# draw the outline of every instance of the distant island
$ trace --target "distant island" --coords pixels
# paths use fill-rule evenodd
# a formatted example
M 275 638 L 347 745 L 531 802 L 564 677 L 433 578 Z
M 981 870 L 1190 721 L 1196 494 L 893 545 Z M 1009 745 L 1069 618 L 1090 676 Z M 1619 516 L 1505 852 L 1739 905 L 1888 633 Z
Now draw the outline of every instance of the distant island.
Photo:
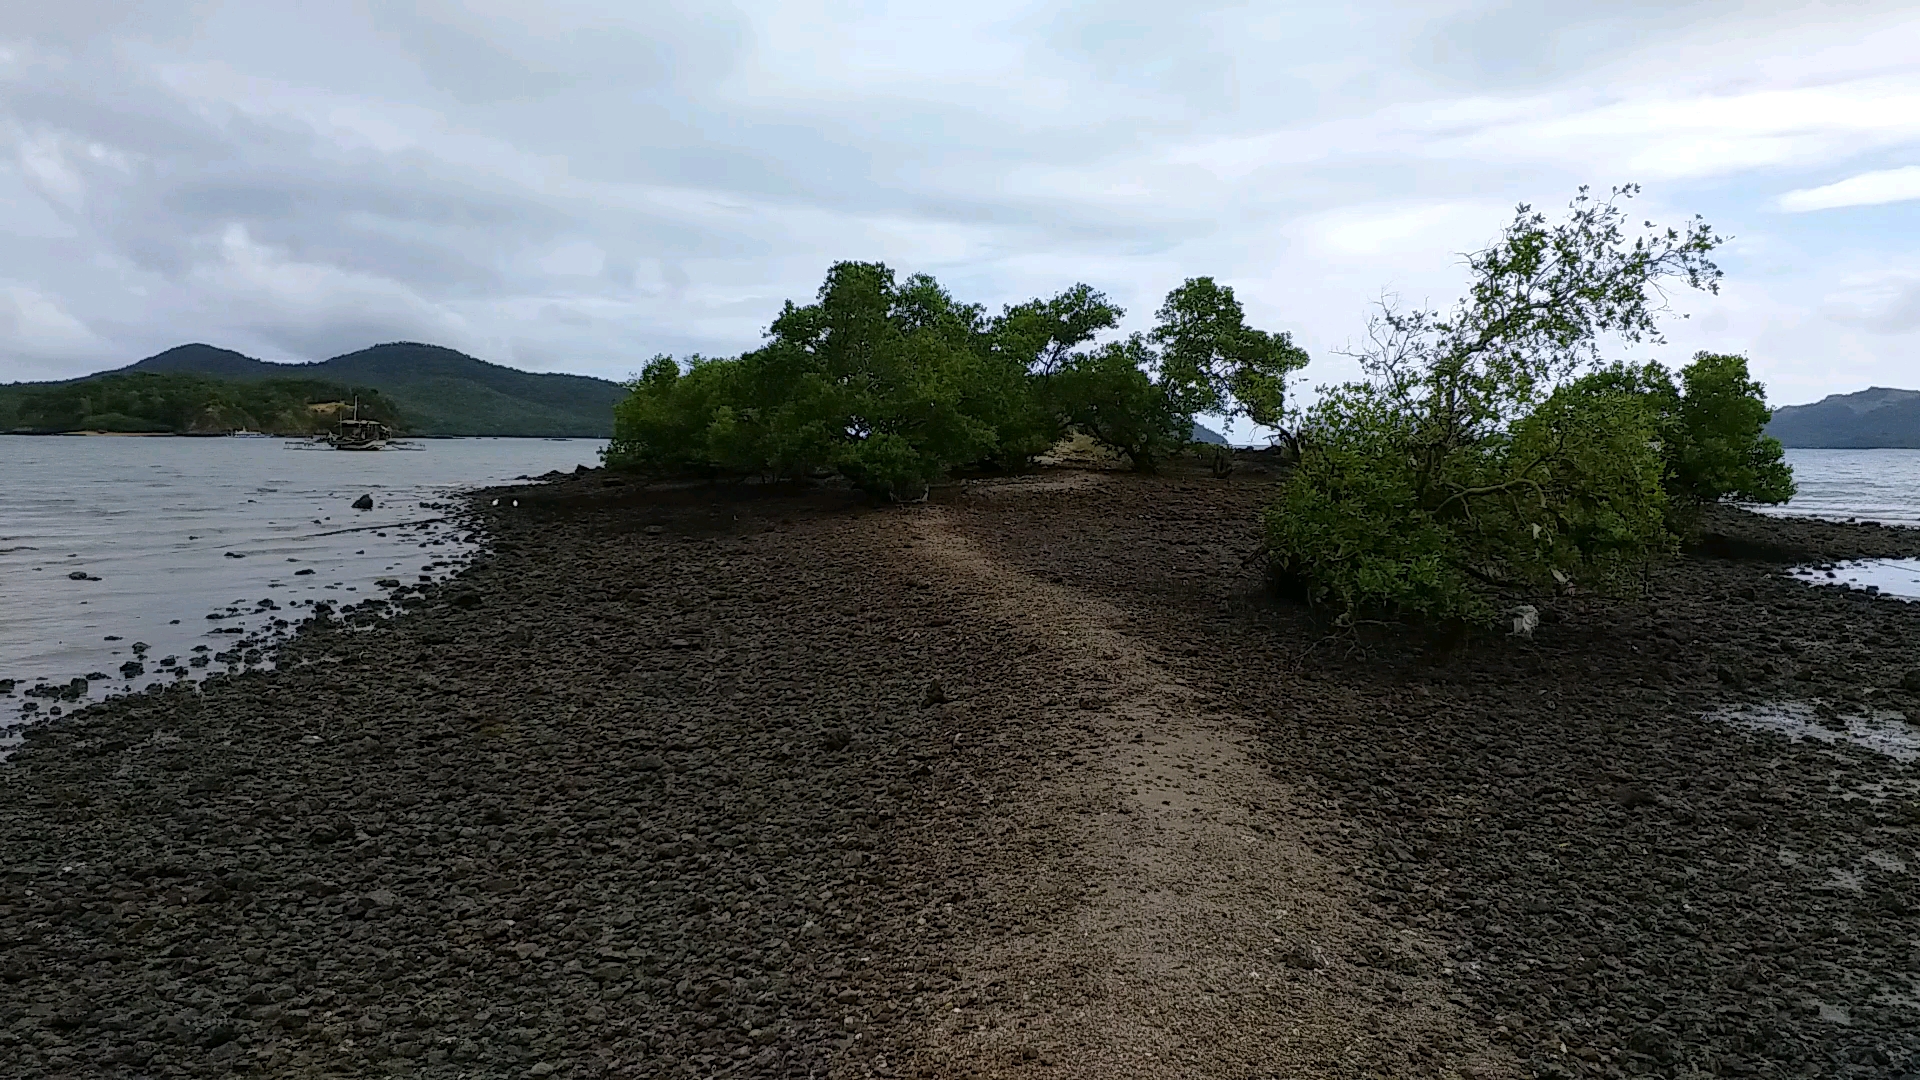
M 419 343 L 383 344 L 316 363 L 271 363 L 205 344 L 181 345 L 123 368 L 61 382 L 0 385 L 0 431 L 92 430 L 189 434 L 245 428 L 279 434 L 304 434 L 331 424 L 331 414 L 312 407 L 359 396 L 363 416 L 381 420 L 403 433 L 421 436 L 610 437 L 613 405 L 627 393 L 620 383 L 586 376 L 526 372 L 483 361 L 451 349 Z
M 239 429 L 293 437 L 329 431 L 339 419 L 354 414 L 405 430 L 394 404 L 379 391 L 310 379 L 270 379 L 247 382 L 190 374 L 127 370 L 63 383 L 0 385 L 0 431 L 38 433 L 95 432 L 121 434 L 226 435 Z
M 1875 387 L 1856 393 L 1829 396 L 1816 403 L 1776 408 L 1766 431 L 1785 446 L 1807 448 L 1920 448 L 1920 391 Z

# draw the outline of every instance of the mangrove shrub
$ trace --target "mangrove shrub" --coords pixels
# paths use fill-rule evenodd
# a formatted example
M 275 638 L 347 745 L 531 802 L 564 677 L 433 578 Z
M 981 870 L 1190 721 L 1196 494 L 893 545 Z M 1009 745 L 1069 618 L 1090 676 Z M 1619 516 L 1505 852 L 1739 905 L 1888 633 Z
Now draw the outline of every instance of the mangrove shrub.
M 1125 313 L 1085 284 L 988 315 L 980 305 L 962 304 L 925 274 L 900 280 L 882 264 L 845 262 L 831 268 L 812 304 L 786 303 L 760 348 L 729 359 L 656 357 L 634 381 L 615 412 L 615 436 L 605 456 L 609 466 L 655 472 L 779 478 L 836 473 L 877 494 L 913 498 L 950 469 L 966 466 L 1018 467 L 1074 431 L 1084 431 L 1146 469 L 1187 443 L 1197 411 L 1276 418 L 1283 404 L 1285 375 L 1307 361 L 1288 338 L 1250 329 L 1231 290 L 1205 278 L 1192 279 L 1170 294 L 1153 333 L 1094 345 Z
M 1709 257 L 1722 240 L 1697 218 L 1683 227 L 1630 235 L 1622 204 L 1638 191 L 1629 186 L 1600 201 L 1582 189 L 1564 220 L 1553 223 L 1524 204 L 1493 245 L 1467 258 L 1471 289 L 1451 311 L 1405 310 L 1384 303 L 1357 358 L 1366 378 L 1329 390 L 1301 421 L 1301 460 L 1264 518 L 1273 571 L 1348 620 L 1371 612 L 1488 624 L 1497 618 L 1503 597 L 1581 585 L 1609 589 L 1674 542 L 1667 525 L 1671 486 L 1666 427 L 1672 414 L 1654 393 L 1628 379 L 1581 378 L 1602 370 L 1602 341 L 1657 342 L 1663 285 L 1673 281 L 1716 292 L 1720 272 Z M 1696 456 L 1707 485 L 1728 483 L 1727 455 L 1715 444 Z M 1700 378 L 1733 387 L 1719 368 L 1709 367 Z

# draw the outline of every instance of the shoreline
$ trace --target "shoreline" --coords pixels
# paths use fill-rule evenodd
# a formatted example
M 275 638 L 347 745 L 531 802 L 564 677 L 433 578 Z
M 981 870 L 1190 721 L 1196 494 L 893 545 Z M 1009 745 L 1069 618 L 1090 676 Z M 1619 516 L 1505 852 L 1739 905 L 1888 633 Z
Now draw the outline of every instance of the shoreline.
M 1884 1077 L 1920 1054 L 1915 1009 L 1879 999 L 1908 980 L 1920 794 L 1913 768 L 1854 747 L 1796 742 L 1698 719 L 1716 707 L 1786 700 L 1920 713 L 1901 666 L 1920 666 L 1920 606 L 1784 581 L 1784 560 L 1920 555 L 1920 530 L 1717 513 L 1699 550 L 1656 572 L 1644 599 L 1549 604 L 1536 642 L 1482 641 L 1453 656 L 1413 634 L 1328 646 L 1302 610 L 1267 596 L 1246 564 L 1263 477 L 1250 466 L 1224 481 L 1174 470 L 1158 478 L 1064 469 L 949 485 L 924 508 L 875 508 L 840 492 L 605 486 L 601 472 L 468 494 L 485 539 L 471 567 L 394 618 L 298 633 L 274 670 L 112 699 L 38 728 L 0 773 L 0 1006 L 35 1022 L 0 1035 L 0 1059 L 26 1075 L 378 1074 L 705 1075 L 1236 1075 L 1285 1062 L 1295 1074 L 1684 1075 L 1691 1069 Z

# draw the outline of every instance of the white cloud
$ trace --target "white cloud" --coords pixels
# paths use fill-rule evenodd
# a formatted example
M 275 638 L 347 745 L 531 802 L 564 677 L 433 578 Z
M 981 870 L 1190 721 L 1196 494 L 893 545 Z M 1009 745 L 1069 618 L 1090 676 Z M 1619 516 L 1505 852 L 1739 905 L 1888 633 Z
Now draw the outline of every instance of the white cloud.
M 1878 334 L 1904 335 L 1920 329 L 1920 273 L 1895 272 L 1860 276 L 1838 282 L 1840 286 L 1826 297 L 1823 306 L 1825 313 L 1836 322 L 1857 326 Z
M 1465 201 L 1397 206 L 1366 206 L 1343 208 L 1306 218 L 1302 231 L 1318 249 L 1340 256 L 1398 255 L 1408 252 L 1464 252 L 1481 248 L 1498 233 L 1513 208 L 1499 203 Z
M 1779 198 L 1779 208 L 1791 212 L 1804 212 L 1846 207 L 1875 205 L 1920 199 L 1920 166 L 1908 166 L 1864 173 L 1828 185 L 1788 192 Z

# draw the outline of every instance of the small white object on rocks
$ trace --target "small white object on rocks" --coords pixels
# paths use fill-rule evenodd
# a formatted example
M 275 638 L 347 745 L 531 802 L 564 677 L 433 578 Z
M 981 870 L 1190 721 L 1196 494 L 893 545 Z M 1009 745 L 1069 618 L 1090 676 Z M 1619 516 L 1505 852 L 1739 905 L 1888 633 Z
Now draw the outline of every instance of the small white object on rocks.
M 1530 639 L 1540 623 L 1537 608 L 1532 605 L 1522 605 L 1516 611 L 1513 621 L 1512 635 Z

